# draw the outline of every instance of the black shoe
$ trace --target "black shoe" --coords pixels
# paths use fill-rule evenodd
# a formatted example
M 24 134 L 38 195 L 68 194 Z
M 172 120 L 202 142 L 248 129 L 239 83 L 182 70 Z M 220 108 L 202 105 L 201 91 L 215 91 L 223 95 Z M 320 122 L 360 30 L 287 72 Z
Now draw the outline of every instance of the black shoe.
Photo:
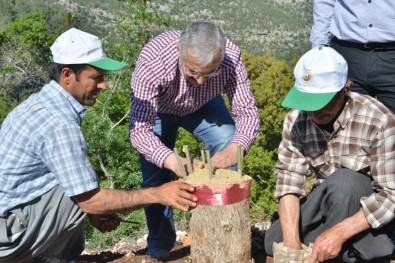
M 266 254 L 264 249 L 263 240 L 264 239 L 256 238 L 252 238 L 251 249 L 251 255 L 254 260 L 255 263 L 265 263 L 266 261 Z

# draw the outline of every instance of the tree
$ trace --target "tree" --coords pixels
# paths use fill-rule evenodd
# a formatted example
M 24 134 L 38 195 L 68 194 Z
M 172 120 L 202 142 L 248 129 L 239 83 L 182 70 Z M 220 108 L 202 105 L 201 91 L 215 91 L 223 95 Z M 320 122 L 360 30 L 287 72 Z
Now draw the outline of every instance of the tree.
M 261 122 L 260 130 L 260 134 L 252 146 L 248 155 L 245 159 L 245 173 L 250 175 L 254 178 L 254 182 L 251 195 L 252 207 L 252 215 L 259 220 L 267 218 L 276 208 L 274 196 L 275 180 L 273 173 L 274 167 L 277 161 L 277 149 L 281 140 L 282 124 L 287 110 L 280 105 L 293 83 L 292 67 L 283 60 L 279 60 L 273 57 L 269 53 L 259 56 L 254 56 L 248 52 L 244 52 L 243 57 L 249 77 L 251 88 L 255 97 Z
M 17 19 L 6 26 L 4 30 L 0 31 L 0 76 L 2 80 L 0 84 L 0 90 L 19 103 L 31 93 L 48 81 L 47 75 L 49 63 L 49 48 L 55 38 L 50 32 L 43 13 L 35 12 L 37 13 L 30 13 Z

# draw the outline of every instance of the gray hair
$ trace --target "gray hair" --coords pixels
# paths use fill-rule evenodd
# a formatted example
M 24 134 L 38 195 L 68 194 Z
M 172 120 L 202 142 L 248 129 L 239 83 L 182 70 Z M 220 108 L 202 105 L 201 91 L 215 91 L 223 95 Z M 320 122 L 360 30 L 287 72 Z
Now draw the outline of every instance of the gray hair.
M 217 52 L 221 52 L 221 62 L 225 55 L 225 39 L 224 35 L 222 31 L 218 26 L 213 23 L 209 21 L 203 20 L 198 20 L 200 21 L 191 22 L 183 32 L 181 33 L 179 41 L 179 50 L 181 58 L 184 59 L 186 55 L 186 50 L 190 49 L 191 55 L 196 59 L 200 66 L 206 66 L 211 63 L 212 63 L 217 53 Z

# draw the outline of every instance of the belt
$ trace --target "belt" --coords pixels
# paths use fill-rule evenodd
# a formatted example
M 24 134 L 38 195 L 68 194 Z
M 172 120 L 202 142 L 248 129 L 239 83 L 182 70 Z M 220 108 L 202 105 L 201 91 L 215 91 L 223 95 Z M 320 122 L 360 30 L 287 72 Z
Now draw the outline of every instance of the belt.
M 332 41 L 341 45 L 350 47 L 354 47 L 359 49 L 376 50 L 394 50 L 395 48 L 395 41 L 391 42 L 377 42 L 363 43 L 359 43 L 342 40 L 338 39 L 337 37 L 333 37 L 331 41 Z

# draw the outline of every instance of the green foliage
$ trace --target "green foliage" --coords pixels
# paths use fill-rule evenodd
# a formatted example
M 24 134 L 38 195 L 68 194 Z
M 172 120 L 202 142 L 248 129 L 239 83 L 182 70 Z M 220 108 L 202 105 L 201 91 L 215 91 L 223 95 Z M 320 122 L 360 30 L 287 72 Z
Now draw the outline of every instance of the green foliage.
M 252 171 L 255 173 L 251 175 L 254 180 L 252 186 L 250 199 L 251 201 L 251 214 L 253 222 L 260 222 L 268 219 L 273 212 L 277 210 L 276 201 L 274 197 L 274 194 L 276 179 L 273 174 L 275 162 L 275 152 L 273 151 L 269 152 L 263 149 L 253 146 L 245 162 L 246 167 L 246 171 Z
M 88 147 L 89 153 L 89 157 L 98 175 L 101 179 L 101 187 L 106 188 L 129 189 L 135 189 L 139 188 L 142 178 L 139 163 L 139 157 L 137 151 L 133 149 L 130 143 L 128 133 L 129 99 L 127 86 L 122 85 L 119 80 L 125 75 L 129 75 L 124 71 L 111 73 L 107 77 L 108 85 L 108 89 L 102 92 L 95 105 L 89 108 L 87 116 L 84 118 L 83 129 Z M 134 238 L 142 236 L 145 231 L 145 223 L 143 211 L 139 210 L 131 213 L 126 213 L 123 217 L 126 219 L 141 222 L 141 225 L 132 226 L 123 222 L 115 231 L 104 234 L 95 229 L 88 223 L 85 224 L 88 244 L 96 248 L 104 249 L 113 246 L 121 237 Z
M 145 1 L 127 0 L 123 1 L 126 11 L 126 15 L 124 15 L 119 19 L 120 23 L 117 24 L 116 31 L 121 38 L 119 42 L 114 44 L 111 48 L 133 68 L 140 52 L 146 43 L 167 27 L 170 21 L 168 17 L 159 14 L 155 12 L 149 11 L 145 5 Z
M 114 126 L 116 124 L 106 116 L 95 115 L 94 111 L 90 110 L 88 114 L 84 120 L 83 127 L 88 146 L 90 159 L 99 176 L 110 182 L 109 188 L 118 188 L 129 189 L 138 188 L 141 182 L 141 176 L 137 152 L 132 150 L 128 136 L 128 124 Z
M 185 157 L 185 155 L 182 151 L 184 145 L 187 145 L 189 150 L 192 157 L 193 158 L 200 159 L 201 154 L 201 150 L 203 150 L 204 146 L 202 142 L 201 142 L 195 137 L 192 134 L 181 128 L 178 132 L 176 142 L 176 147 L 178 151 L 181 156 Z
M 142 222 L 138 225 L 126 223 L 121 222 L 120 226 L 114 231 L 106 233 L 102 233 L 90 224 L 88 219 L 85 219 L 85 229 L 87 242 L 86 243 L 87 248 L 91 248 L 103 250 L 107 249 L 110 247 L 112 247 L 122 239 L 126 239 L 135 240 L 143 236 L 147 231 L 145 221 L 145 216 L 143 210 L 138 210 L 121 216 L 123 219 L 133 221 Z
M 279 59 L 291 60 L 294 54 L 301 55 L 310 48 L 309 40 L 309 36 L 312 20 L 312 0 L 297 0 L 293 2 L 280 0 L 251 0 L 247 1 L 243 0 L 232 0 L 234 1 L 220 0 L 215 1 L 207 0 L 197 0 L 193 1 L 183 0 L 160 0 L 149 2 L 150 8 L 157 11 L 172 16 L 171 27 L 180 29 L 185 27 L 187 23 L 193 20 L 206 19 L 214 21 L 220 25 L 226 36 L 242 48 L 256 55 L 260 55 L 267 52 L 272 52 L 273 56 Z
M 251 202 L 253 203 L 251 215 L 257 220 L 262 220 L 267 218 L 272 212 L 276 210 L 276 205 L 274 197 L 275 179 L 273 174 L 274 166 L 277 161 L 277 148 L 281 140 L 282 124 L 287 110 L 281 106 L 281 102 L 293 84 L 293 68 L 284 61 L 279 60 L 273 57 L 269 54 L 265 54 L 261 56 L 255 56 L 248 52 L 244 52 L 243 57 L 249 77 L 251 87 L 256 101 L 261 122 L 260 130 L 260 134 L 251 148 L 248 155 L 245 159 L 245 173 L 251 175 L 255 181 L 253 185 L 251 196 Z
M 53 42 L 54 38 L 49 32 L 48 24 L 46 22 L 43 12 L 34 12 L 18 18 L 14 21 L 6 26 L 5 30 L 2 31 L 2 35 L 4 35 L 5 40 L 12 41 L 10 40 L 20 43 L 23 48 L 36 48 L 42 54 L 49 54 L 49 47 Z
M 3 94 L 0 94 L 0 125 L 10 111 L 16 106 L 16 102 L 12 100 L 8 97 Z
M 101 37 L 107 37 L 113 41 L 118 41 L 118 32 L 114 31 L 115 25 L 130 15 L 130 7 L 142 6 L 151 13 L 157 13 L 173 18 L 165 28 L 150 28 L 154 36 L 156 31 L 163 31 L 169 28 L 183 29 L 189 21 L 199 19 L 207 19 L 217 22 L 223 29 L 226 35 L 243 49 L 247 50 L 256 55 L 271 51 L 276 58 L 285 59 L 290 62 L 294 54 L 301 55 L 310 48 L 308 40 L 312 21 L 312 0 L 295 0 L 291 1 L 277 0 L 269 0 L 265 1 L 257 0 L 236 0 L 232 1 L 220 0 L 216 1 L 204 0 L 189 1 L 185 0 L 158 0 L 154 1 L 134 0 L 108 0 L 102 1 L 92 0 L 78 1 L 74 0 L 60 1 L 32 0 L 28 1 L 20 0 L 2 0 L 2 7 L 0 11 L 0 29 L 19 16 L 39 10 L 44 12 L 51 30 L 58 29 L 59 27 L 68 28 L 74 26 L 82 30 L 90 32 Z M 73 16 L 71 24 L 67 17 L 67 13 Z
M 49 32 L 49 28 L 43 13 L 35 12 L 18 18 L 8 24 L 4 30 L 0 30 L 0 76 L 2 80 L 0 84 L 0 91 L 19 103 L 29 95 L 35 91 L 48 81 L 49 52 L 49 48 L 56 37 Z
M 2 7 L 0 10 L 0 28 L 1 28 L 12 22 L 17 18 L 21 16 L 25 16 L 27 14 L 34 12 L 38 10 L 45 10 L 49 8 L 48 3 L 46 6 L 43 1 L 41 4 L 36 1 L 13 0 L 2 0 L 1 3 Z

